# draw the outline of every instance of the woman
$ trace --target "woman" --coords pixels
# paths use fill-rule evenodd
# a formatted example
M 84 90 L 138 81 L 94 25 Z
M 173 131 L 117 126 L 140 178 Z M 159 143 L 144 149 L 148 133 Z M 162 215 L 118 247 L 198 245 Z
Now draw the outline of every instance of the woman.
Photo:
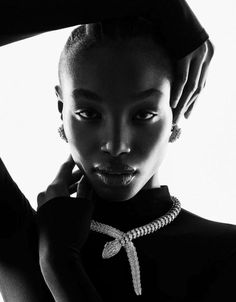
M 39 245 L 40 265 L 44 278 L 56 301 L 87 301 L 119 301 L 123 299 L 147 301 L 151 299 L 163 301 L 219 301 L 226 297 L 234 297 L 233 273 L 236 263 L 236 229 L 235 225 L 216 222 L 205 219 L 181 208 L 181 203 L 170 194 L 167 186 L 162 186 L 159 179 L 159 168 L 166 154 L 169 143 L 175 141 L 179 135 L 178 128 L 173 123 L 173 111 L 170 106 L 170 96 L 173 79 L 173 62 L 171 54 L 153 24 L 144 18 L 125 18 L 100 23 L 84 25 L 74 30 L 69 38 L 61 55 L 59 66 L 59 84 L 56 88 L 59 110 L 63 124 L 60 130 L 62 136 L 68 144 L 71 156 L 62 167 L 54 181 L 47 190 L 39 195 L 37 218 L 39 230 Z M 80 180 L 77 190 L 77 198 L 68 197 L 75 186 L 76 180 Z M 74 165 L 78 167 L 78 171 L 71 173 Z
M 21 301 L 79 301 L 117 301 L 128 296 L 130 300 L 156 298 L 165 301 L 180 301 L 206 298 L 207 291 L 211 294 L 209 282 L 215 259 L 229 261 L 228 255 L 234 251 L 230 240 L 234 235 L 234 227 L 207 221 L 180 209 L 178 201 L 170 196 L 167 187 L 160 186 L 157 172 L 164 157 L 169 140 L 173 140 L 177 135 L 171 135 L 173 117 L 169 102 L 173 73 L 170 55 L 161 39 L 153 38 L 153 26 L 143 19 L 118 22 L 104 22 L 100 24 L 81 27 L 77 32 L 81 32 L 82 44 L 67 45 L 60 62 L 60 86 L 55 87 L 59 103 L 59 108 L 65 129 L 65 138 L 69 144 L 72 157 L 64 165 L 53 183 L 44 194 L 39 194 L 39 208 L 37 216 L 39 235 L 39 249 L 40 265 L 44 280 L 41 275 L 36 262 L 38 251 L 36 245 L 31 245 L 30 239 L 37 238 L 37 231 L 31 228 L 35 219 L 33 210 L 23 196 L 16 208 L 13 199 L 20 193 L 14 185 L 7 201 L 11 201 L 2 212 L 5 216 L 9 210 L 10 220 L 4 221 L 5 238 L 2 238 L 1 261 L 1 268 L 4 278 L 11 280 L 15 295 L 10 294 L 3 280 L 2 291 L 6 299 Z M 173 204 L 177 206 L 171 215 L 162 222 L 140 229 L 141 238 L 136 240 L 133 245 L 131 241 L 119 246 L 119 240 L 104 252 L 105 260 L 101 256 L 104 244 L 112 239 L 96 231 L 105 232 L 104 225 L 96 224 L 99 222 L 107 225 L 107 230 L 114 236 L 123 236 L 123 232 L 148 224 L 170 210 Z M 201 255 L 192 260 L 187 257 L 184 244 L 193 245 L 189 251 L 195 256 L 194 244 L 199 235 L 201 247 L 207 248 L 207 255 Z M 213 260 L 208 261 L 213 251 L 204 241 L 203 235 L 217 246 L 225 238 L 226 247 L 218 253 L 213 253 Z M 176 255 L 183 258 L 180 263 L 175 261 L 168 262 L 179 240 L 183 247 L 175 250 Z M 73 199 L 69 196 L 81 176 L 81 171 L 85 175 L 78 187 L 78 198 Z M 6 170 L 2 169 L 3 179 L 11 179 Z M 74 163 L 81 169 L 71 176 Z M 170 277 L 168 264 L 175 273 Z M 29 284 L 27 290 L 21 287 L 25 282 Z M 207 236 L 201 230 L 205 231 L 206 227 L 210 229 Z M 121 38 L 116 38 L 116 32 L 121 32 Z M 161 224 L 167 222 L 171 224 L 166 228 Z M 16 231 L 18 225 L 23 223 L 23 227 Z M 91 218 L 94 223 L 90 232 Z M 215 241 L 215 236 L 224 234 Z M 114 247 L 117 253 L 111 256 Z M 162 232 L 156 230 L 162 226 Z M 224 262 L 219 268 L 225 268 Z

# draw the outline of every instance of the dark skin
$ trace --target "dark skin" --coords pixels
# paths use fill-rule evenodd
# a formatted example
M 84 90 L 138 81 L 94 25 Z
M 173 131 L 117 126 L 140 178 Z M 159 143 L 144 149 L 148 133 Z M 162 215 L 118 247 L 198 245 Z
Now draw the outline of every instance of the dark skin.
M 111 45 L 88 50 L 86 56 L 81 59 L 77 68 L 73 64 L 73 71 L 67 70 L 62 77 L 62 87 L 56 87 L 59 102 L 63 102 L 62 114 L 64 127 L 73 160 L 89 180 L 97 194 L 106 199 L 111 199 L 115 195 L 117 200 L 125 200 L 134 196 L 140 189 L 145 188 L 159 187 L 158 170 L 165 156 L 172 125 L 172 111 L 170 105 L 171 75 L 171 69 L 169 60 L 150 39 L 137 38 L 118 46 Z M 116 162 L 128 165 L 136 170 L 136 177 L 128 186 L 116 187 L 104 185 L 93 171 L 93 167 L 111 165 Z
M 117 51 L 115 47 L 94 48 L 70 72 L 66 71 L 62 77 L 63 83 L 55 88 L 61 115 L 63 119 L 66 134 L 71 151 L 71 155 L 66 162 L 60 169 L 58 174 L 47 190 L 46 199 L 41 192 L 39 200 L 40 205 L 53 197 L 54 186 L 58 195 L 68 196 L 70 190 L 76 189 L 76 182 L 84 175 L 83 183 L 86 179 L 102 198 L 112 198 L 115 189 L 119 200 L 130 198 L 143 188 L 159 187 L 158 170 L 165 155 L 172 126 L 172 111 L 170 106 L 171 74 L 170 61 L 151 40 L 135 39 L 128 45 L 124 43 L 123 47 Z M 125 187 L 110 188 L 101 184 L 91 171 L 93 166 L 99 161 L 104 164 L 113 160 L 117 159 L 135 168 L 139 172 L 133 185 Z M 73 95 L 74 89 L 86 89 L 105 97 L 100 101 L 95 101 L 88 96 Z M 155 91 L 137 98 L 137 92 L 147 91 L 147 89 L 157 89 Z M 64 166 L 68 166 L 69 162 L 69 174 L 64 173 Z M 70 175 L 75 164 L 79 169 Z M 130 131 L 129 141 L 126 137 Z M 108 132 L 104 130 L 112 129 Z

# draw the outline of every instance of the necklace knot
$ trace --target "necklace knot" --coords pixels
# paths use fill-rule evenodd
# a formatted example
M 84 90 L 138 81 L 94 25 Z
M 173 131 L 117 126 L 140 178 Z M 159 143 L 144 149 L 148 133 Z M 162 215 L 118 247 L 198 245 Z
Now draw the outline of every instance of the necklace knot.
M 123 246 L 125 248 L 130 265 L 131 271 L 134 290 L 137 295 L 141 295 L 142 290 L 141 285 L 140 269 L 139 264 L 137 252 L 132 240 L 137 238 L 154 232 L 158 230 L 168 224 L 172 222 L 178 215 L 181 209 L 181 205 L 179 201 L 175 196 L 170 196 L 173 202 L 173 206 L 166 214 L 147 224 L 143 226 L 138 227 L 129 231 L 125 233 L 111 226 L 100 223 L 93 220 L 92 219 L 90 229 L 97 232 L 108 235 L 111 237 L 115 238 L 115 239 L 105 244 L 102 254 L 102 259 L 107 259 L 112 257 L 118 253 Z

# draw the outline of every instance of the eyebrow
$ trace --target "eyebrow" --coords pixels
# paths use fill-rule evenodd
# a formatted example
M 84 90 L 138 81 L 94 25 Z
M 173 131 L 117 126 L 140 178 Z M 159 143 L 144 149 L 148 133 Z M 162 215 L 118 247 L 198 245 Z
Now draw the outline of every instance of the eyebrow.
M 95 101 L 102 102 L 103 98 L 96 93 L 87 89 L 79 88 L 81 89 L 74 89 L 72 93 L 72 96 L 76 99 L 80 98 L 81 97 L 91 100 Z M 136 100 L 142 100 L 149 97 L 159 95 L 163 92 L 155 88 L 151 88 L 146 90 L 145 90 L 129 96 L 131 99 Z

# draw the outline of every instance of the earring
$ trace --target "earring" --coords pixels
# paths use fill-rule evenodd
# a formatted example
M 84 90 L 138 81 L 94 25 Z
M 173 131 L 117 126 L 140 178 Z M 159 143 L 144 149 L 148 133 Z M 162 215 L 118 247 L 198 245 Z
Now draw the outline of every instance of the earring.
M 169 140 L 170 143 L 171 141 L 171 143 L 176 141 L 180 136 L 181 132 L 181 128 L 178 127 L 177 124 L 173 124 L 172 126 L 171 133 Z
M 63 124 L 58 128 L 58 130 L 59 134 L 61 138 L 67 142 L 68 142 L 68 141 L 65 134 Z

